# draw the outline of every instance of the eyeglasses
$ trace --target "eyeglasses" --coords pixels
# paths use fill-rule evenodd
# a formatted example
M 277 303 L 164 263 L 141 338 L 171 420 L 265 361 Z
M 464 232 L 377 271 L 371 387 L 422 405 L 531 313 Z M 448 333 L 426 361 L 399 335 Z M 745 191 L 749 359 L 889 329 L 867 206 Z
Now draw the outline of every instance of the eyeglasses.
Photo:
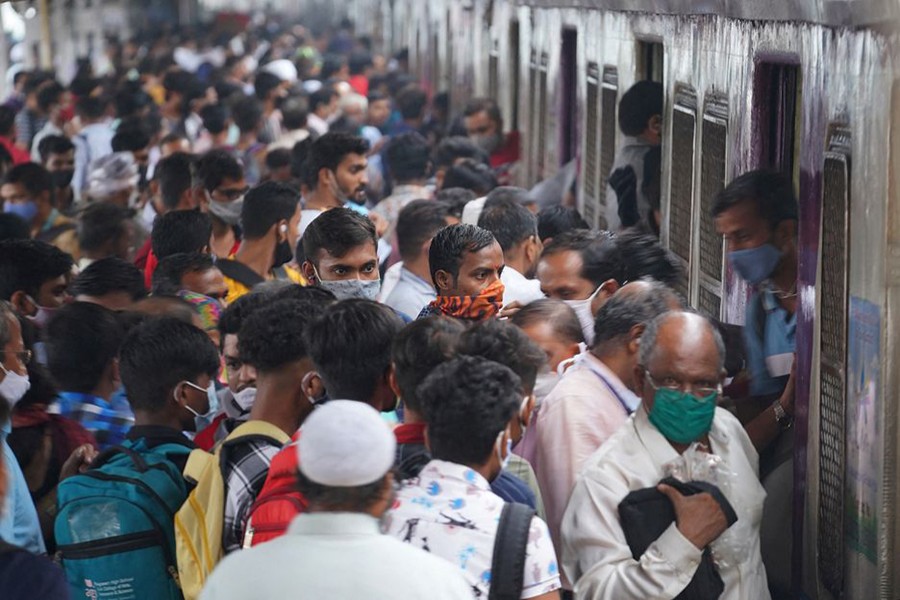
M 29 364 L 33 356 L 33 352 L 31 350 L 17 351 L 9 351 L 7 350 L 3 353 L 14 355 L 21 363 L 26 365 Z
M 251 189 L 247 186 L 243 188 L 233 188 L 227 189 L 217 188 L 213 191 L 228 199 L 228 201 L 232 201 L 236 200 L 247 193 Z
M 691 394 L 696 400 L 705 400 L 714 395 L 718 396 L 722 391 L 721 383 L 708 381 L 704 381 L 689 383 L 683 382 L 673 377 L 669 376 L 659 379 L 651 375 L 649 371 L 645 369 L 645 375 L 648 382 L 654 390 L 665 389 L 687 393 Z

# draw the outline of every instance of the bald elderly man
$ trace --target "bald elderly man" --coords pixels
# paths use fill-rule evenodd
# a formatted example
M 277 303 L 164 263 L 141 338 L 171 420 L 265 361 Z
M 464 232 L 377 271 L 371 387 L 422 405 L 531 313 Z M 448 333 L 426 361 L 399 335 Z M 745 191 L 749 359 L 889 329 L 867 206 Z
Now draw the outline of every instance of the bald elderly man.
M 703 550 L 712 544 L 713 557 L 719 559 L 718 570 L 725 587 L 721 600 L 768 600 L 770 596 L 760 554 L 759 529 L 765 492 L 758 480 L 758 454 L 737 418 L 717 405 L 724 376 L 724 347 L 717 331 L 704 316 L 674 310 L 651 320 L 643 333 L 638 364 L 633 371 L 641 406 L 620 430 L 587 460 L 562 521 L 563 568 L 575 585 L 576 597 L 586 600 L 654 598 L 660 600 L 675 598 L 690 583 L 701 562 Z M 719 486 L 739 517 L 727 539 L 715 544 L 729 527 L 721 505 L 707 492 L 686 497 L 665 484 L 656 488 L 672 501 L 676 519 L 635 561 L 620 523 L 618 505 L 632 491 L 655 487 L 668 474 L 666 467 L 678 459 L 696 441 L 725 464 L 722 473 L 731 473 L 728 485 Z

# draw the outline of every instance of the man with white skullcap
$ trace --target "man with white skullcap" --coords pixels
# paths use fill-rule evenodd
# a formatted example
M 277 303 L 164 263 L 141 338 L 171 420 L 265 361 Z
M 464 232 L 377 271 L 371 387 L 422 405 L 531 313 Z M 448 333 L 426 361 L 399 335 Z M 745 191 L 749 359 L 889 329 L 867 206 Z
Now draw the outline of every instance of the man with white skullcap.
M 428 599 L 464 600 L 473 597 L 469 587 L 452 564 L 380 533 L 379 521 L 392 503 L 393 476 L 391 472 L 396 444 L 394 437 L 375 409 L 363 402 L 334 400 L 315 410 L 302 425 L 298 451 L 301 459 L 298 477 L 300 489 L 309 503 L 307 511 L 295 518 L 285 535 L 268 543 L 230 555 L 218 565 L 201 594 L 201 600 L 309 598 Z

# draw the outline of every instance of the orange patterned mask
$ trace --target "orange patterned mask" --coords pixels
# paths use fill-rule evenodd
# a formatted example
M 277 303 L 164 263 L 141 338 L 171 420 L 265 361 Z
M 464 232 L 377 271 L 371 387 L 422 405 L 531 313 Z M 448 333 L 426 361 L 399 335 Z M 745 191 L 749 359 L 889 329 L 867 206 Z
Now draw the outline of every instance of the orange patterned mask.
M 429 306 L 446 316 L 476 321 L 481 321 L 497 316 L 503 304 L 504 284 L 498 279 L 475 296 L 438 296 Z

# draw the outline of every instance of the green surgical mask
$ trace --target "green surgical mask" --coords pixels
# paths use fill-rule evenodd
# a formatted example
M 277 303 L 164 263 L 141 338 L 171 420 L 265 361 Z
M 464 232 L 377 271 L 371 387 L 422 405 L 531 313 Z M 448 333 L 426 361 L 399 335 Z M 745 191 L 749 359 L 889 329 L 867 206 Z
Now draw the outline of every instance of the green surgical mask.
M 649 412 L 649 420 L 660 432 L 663 436 L 672 441 L 681 444 L 688 444 L 697 440 L 710 430 L 716 407 L 717 392 L 704 398 L 699 399 L 686 392 L 664 388 L 659 388 L 655 392 L 653 405 Z

